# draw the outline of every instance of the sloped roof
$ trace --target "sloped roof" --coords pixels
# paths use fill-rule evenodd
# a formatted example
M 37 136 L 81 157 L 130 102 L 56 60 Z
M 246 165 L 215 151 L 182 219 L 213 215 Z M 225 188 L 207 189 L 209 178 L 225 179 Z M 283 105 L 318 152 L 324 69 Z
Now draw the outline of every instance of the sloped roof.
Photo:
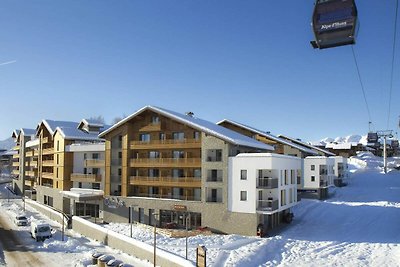
M 162 115 L 171 119 L 187 125 L 193 128 L 211 135 L 221 139 L 231 144 L 262 149 L 269 150 L 273 150 L 275 149 L 271 146 L 263 143 L 243 135 L 231 130 L 218 125 L 209 121 L 186 115 L 165 109 L 153 106 L 145 106 L 129 116 L 119 122 L 115 124 L 107 130 L 102 132 L 99 136 L 102 137 L 111 131 L 145 111 L 149 110 Z
M 90 133 L 83 131 L 80 130 L 75 127 L 57 127 L 53 135 L 53 137 L 56 132 L 60 132 L 61 136 L 65 139 L 72 140 L 77 140 L 96 141 L 101 141 L 104 139 L 99 138 L 97 133 Z
M 19 136 L 20 132 L 20 130 L 18 129 L 14 129 L 12 133 L 12 138 L 17 138 Z
M 289 140 L 293 142 L 309 148 L 313 150 L 316 150 L 321 152 L 327 155 L 331 156 L 335 156 L 337 155 L 328 151 L 311 145 L 294 138 L 292 138 L 281 134 L 277 136 L 288 140 Z
M 36 134 L 36 130 L 34 129 L 25 128 L 21 128 L 21 134 L 23 134 L 25 136 L 34 135 Z
M 53 135 L 57 127 L 67 128 L 71 128 L 74 127 L 75 129 L 78 124 L 77 122 L 65 121 L 58 121 L 46 119 L 43 119 L 38 125 L 36 131 L 36 136 L 37 134 L 41 124 L 43 124 L 47 129 L 50 133 L 52 135 Z
M 224 119 L 216 123 L 219 125 L 225 122 L 227 122 L 236 126 L 250 131 L 254 133 L 258 134 L 276 142 L 290 146 L 304 152 L 311 154 L 317 155 L 318 153 L 306 147 L 299 145 L 287 140 L 278 137 L 263 131 L 257 129 L 250 126 L 227 119 Z

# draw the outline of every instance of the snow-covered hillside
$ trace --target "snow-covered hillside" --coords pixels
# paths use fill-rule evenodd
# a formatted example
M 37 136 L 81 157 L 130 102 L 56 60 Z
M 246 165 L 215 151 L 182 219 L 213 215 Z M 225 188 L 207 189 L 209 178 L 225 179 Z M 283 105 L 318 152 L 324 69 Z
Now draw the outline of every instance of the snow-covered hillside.
M 4 149 L 8 150 L 12 148 L 14 146 L 14 142 L 12 138 L 10 136 L 10 138 L 0 141 L 0 149 Z
M 336 143 L 340 144 L 345 143 L 354 143 L 366 145 L 367 143 L 367 135 L 362 136 L 360 135 L 348 135 L 350 136 L 342 137 L 331 138 L 329 137 L 325 138 L 319 141 L 315 141 L 311 142 L 310 143 L 314 145 L 325 145 L 331 143 Z

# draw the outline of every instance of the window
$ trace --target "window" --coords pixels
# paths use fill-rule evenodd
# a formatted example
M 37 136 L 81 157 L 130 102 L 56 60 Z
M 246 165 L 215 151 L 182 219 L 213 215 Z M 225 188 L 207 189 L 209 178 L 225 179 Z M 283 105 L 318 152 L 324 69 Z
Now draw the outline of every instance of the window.
M 118 170 L 118 176 L 121 176 L 122 174 L 122 169 L 120 167 Z
M 201 178 L 201 169 L 194 169 L 193 173 L 194 175 L 194 177 L 199 178 Z
M 92 183 L 92 189 L 95 189 L 100 190 L 100 183 Z
M 207 182 L 222 182 L 222 170 L 212 169 L 207 171 Z
M 82 188 L 82 182 L 79 182 L 78 184 L 78 188 Z
M 287 205 L 286 204 L 286 191 L 285 190 L 281 190 L 281 206 Z
M 285 185 L 288 185 L 288 170 L 284 170 L 284 173 Z
M 142 133 L 144 134 L 140 134 L 139 137 L 139 141 L 144 142 L 149 142 L 150 140 L 150 134 L 148 133 Z
M 311 165 L 311 170 L 314 171 L 315 169 L 315 165 Z
M 200 138 L 200 132 L 196 131 L 193 133 L 193 137 L 195 140 L 199 140 Z
M 247 191 L 240 191 L 240 200 L 243 201 L 247 201 Z
M 84 168 L 83 171 L 84 174 L 87 174 L 87 168 Z
M 59 162 L 59 154 L 57 154 L 56 157 L 56 163 L 58 166 Z
M 85 153 L 84 153 L 84 160 L 88 159 L 87 158 L 87 154 Z
M 149 177 L 159 177 L 160 175 L 159 169 L 149 169 L 148 172 Z
M 160 152 L 158 151 L 149 151 L 149 158 L 154 159 L 159 158 L 160 156 Z
M 295 184 L 295 170 L 291 170 L 291 184 Z
M 172 152 L 172 156 L 174 159 L 183 158 L 184 158 L 184 151 L 174 151 Z
M 311 182 L 315 182 L 315 176 L 311 176 Z
M 122 159 L 122 152 L 118 152 L 118 158 L 121 159 Z
M 163 132 L 159 133 L 159 139 L 161 140 L 165 140 L 166 138 L 165 133 L 161 133 Z
M 210 162 L 218 162 L 222 161 L 222 150 L 220 149 L 211 149 L 207 150 L 207 161 Z
M 59 140 L 57 140 L 57 151 L 59 151 Z
M 172 176 L 175 178 L 184 177 L 184 170 L 182 169 L 173 169 L 172 172 Z
M 241 170 L 241 180 L 247 180 L 247 170 Z
M 92 159 L 99 159 L 99 153 L 93 153 L 92 155 Z
M 99 173 L 99 168 L 94 168 L 93 167 L 92 172 L 94 175 L 98 175 Z
M 184 140 L 184 132 L 174 132 L 172 137 L 173 137 L 174 140 Z
M 152 116 L 151 121 L 152 124 L 159 124 L 160 123 L 160 119 L 159 116 Z

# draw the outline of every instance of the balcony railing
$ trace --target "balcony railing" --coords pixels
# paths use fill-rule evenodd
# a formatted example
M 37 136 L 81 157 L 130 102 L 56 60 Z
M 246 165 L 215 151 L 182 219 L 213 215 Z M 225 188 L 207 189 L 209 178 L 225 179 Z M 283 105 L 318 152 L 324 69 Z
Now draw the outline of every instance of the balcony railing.
M 266 177 L 261 177 L 257 179 L 257 188 L 269 189 L 273 189 L 278 188 L 278 178 Z
M 143 158 L 139 159 L 131 159 L 130 162 L 130 167 L 200 167 L 201 165 L 201 159 L 199 158 Z
M 71 181 L 82 182 L 101 182 L 102 176 L 99 174 L 86 174 L 76 173 L 72 173 L 70 177 Z
M 52 140 L 50 139 L 52 138 L 46 137 L 43 138 L 43 143 L 51 143 Z
M 16 159 L 18 158 L 19 160 L 20 156 L 18 152 L 17 154 L 15 154 L 14 153 L 13 158 Z
M 278 209 L 278 200 L 270 199 L 266 200 L 258 200 L 257 210 L 262 211 L 274 211 Z
M 165 199 L 174 199 L 190 201 L 201 201 L 201 199 L 200 197 L 196 198 L 195 196 L 190 196 L 174 195 L 170 194 L 166 195 L 156 194 L 135 194 L 131 196 L 138 197 L 154 198 Z
M 15 161 L 17 162 L 13 162 L 12 165 L 14 167 L 19 167 L 20 164 L 19 161 Z
M 143 131 L 147 132 L 156 131 L 161 131 L 161 126 L 162 126 L 161 122 L 157 123 L 151 123 L 140 128 L 139 131 L 143 132 Z
M 14 169 L 13 171 L 12 169 L 12 174 L 15 175 L 19 175 L 19 170 L 18 169 Z
M 26 157 L 33 157 L 33 151 L 29 151 L 27 152 L 26 153 Z
M 49 172 L 42 172 L 42 176 L 41 174 L 42 178 L 50 179 L 53 179 L 53 173 Z
M 201 178 L 191 177 L 158 177 L 136 176 L 131 176 L 130 179 L 130 184 L 133 185 L 157 186 L 161 186 L 182 187 L 201 187 Z
M 213 196 L 209 196 L 206 198 L 206 202 L 217 203 L 222 203 L 222 196 L 218 196 L 214 197 Z
M 207 177 L 207 182 L 223 182 L 223 177 L 221 176 L 211 176 Z
M 164 149 L 173 148 L 200 148 L 201 146 L 201 140 L 195 139 L 184 139 L 178 140 L 172 139 L 168 139 L 166 140 L 154 140 L 145 142 L 143 141 L 131 141 L 130 144 L 130 148 L 133 149 L 138 149 L 155 148 L 153 149 L 160 148 L 158 149 L 166 148 Z
M 328 181 L 324 180 L 320 180 L 320 187 L 327 187 L 328 185 Z
M 84 163 L 85 167 L 93 167 L 98 168 L 105 167 L 105 160 L 99 159 L 86 159 Z
M 44 160 L 43 162 L 42 160 L 42 165 L 45 166 L 51 167 L 54 166 L 54 160 Z
M 26 170 L 25 175 L 29 177 L 33 177 L 37 176 L 37 172 L 35 171 L 27 171 Z
M 52 154 L 54 153 L 54 148 L 47 148 L 42 150 L 43 155 Z

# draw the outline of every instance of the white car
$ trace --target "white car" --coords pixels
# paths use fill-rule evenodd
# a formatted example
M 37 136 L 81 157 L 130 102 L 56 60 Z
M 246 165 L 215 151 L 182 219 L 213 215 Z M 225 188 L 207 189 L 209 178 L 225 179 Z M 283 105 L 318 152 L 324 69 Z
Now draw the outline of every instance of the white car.
M 14 223 L 18 226 L 24 226 L 28 225 L 28 220 L 26 216 L 24 215 L 17 215 L 14 219 Z

